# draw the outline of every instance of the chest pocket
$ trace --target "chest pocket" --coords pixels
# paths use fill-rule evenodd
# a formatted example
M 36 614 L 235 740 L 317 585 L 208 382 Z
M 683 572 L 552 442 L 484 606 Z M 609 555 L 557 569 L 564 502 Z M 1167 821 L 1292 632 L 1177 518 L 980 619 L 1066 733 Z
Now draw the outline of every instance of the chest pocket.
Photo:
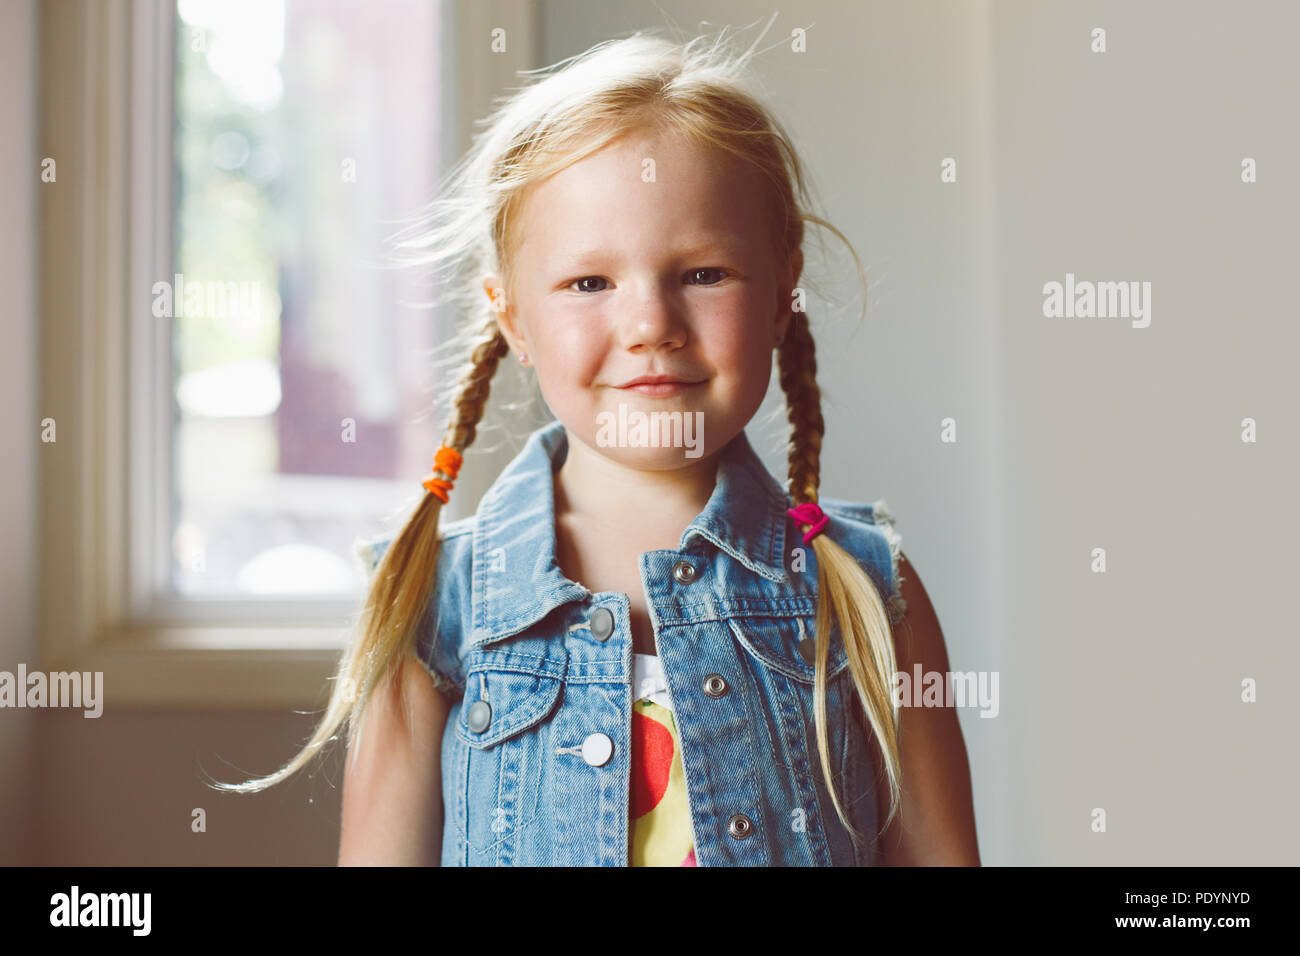
M 815 613 L 782 616 L 741 616 L 728 619 L 758 693 L 757 700 L 761 712 L 753 718 L 763 723 L 774 760 L 788 770 L 794 789 L 820 788 L 828 817 L 837 819 L 825 789 L 826 780 L 817 746 L 815 715 Z M 866 817 L 875 818 L 873 779 L 877 752 L 855 688 L 838 626 L 832 623 L 828 656 L 826 699 L 827 735 L 830 765 L 839 797 L 853 817 L 855 805 Z
M 552 752 L 553 721 L 548 720 L 560 703 L 567 669 L 567 653 L 563 647 L 546 647 L 546 654 L 534 653 L 535 644 L 526 649 L 510 646 L 474 649 L 466 661 L 465 693 L 455 727 L 457 739 L 465 745 L 465 841 L 474 853 L 507 853 L 514 837 L 536 821 Z

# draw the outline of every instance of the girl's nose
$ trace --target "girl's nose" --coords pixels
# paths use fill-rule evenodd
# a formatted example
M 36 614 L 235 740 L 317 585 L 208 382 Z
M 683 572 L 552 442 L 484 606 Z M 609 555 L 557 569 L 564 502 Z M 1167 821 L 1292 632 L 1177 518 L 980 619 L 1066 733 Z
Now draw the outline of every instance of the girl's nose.
M 620 311 L 619 337 L 621 346 L 629 350 L 648 350 L 673 349 L 682 347 L 687 341 L 687 329 L 680 303 L 671 293 L 656 287 L 640 293 L 635 300 L 627 303 Z

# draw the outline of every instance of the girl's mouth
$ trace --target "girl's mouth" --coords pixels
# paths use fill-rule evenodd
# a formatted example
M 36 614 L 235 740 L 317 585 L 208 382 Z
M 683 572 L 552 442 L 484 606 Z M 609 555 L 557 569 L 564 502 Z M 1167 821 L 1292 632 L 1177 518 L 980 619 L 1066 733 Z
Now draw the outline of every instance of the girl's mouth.
M 704 384 L 703 382 L 675 382 L 645 382 L 619 387 L 624 391 L 633 391 L 651 397 L 667 397 L 688 389 Z

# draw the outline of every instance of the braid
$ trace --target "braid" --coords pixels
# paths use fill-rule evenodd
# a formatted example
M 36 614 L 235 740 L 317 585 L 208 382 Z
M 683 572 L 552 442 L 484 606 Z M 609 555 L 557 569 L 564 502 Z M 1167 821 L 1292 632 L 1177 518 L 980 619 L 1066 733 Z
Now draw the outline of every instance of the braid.
M 817 535 L 810 542 L 818 561 L 818 594 L 815 629 L 814 718 L 819 758 L 838 817 L 856 840 L 860 836 L 847 815 L 834 785 L 827 724 L 827 674 L 833 626 L 837 624 L 852 680 L 852 696 L 871 729 L 884 766 L 889 793 L 889 808 L 884 829 L 895 816 L 900 802 L 900 768 L 897 719 L 891 690 L 896 661 L 891 630 L 883 602 L 875 585 L 858 561 L 827 535 Z M 824 426 L 816 374 L 815 346 L 806 312 L 796 311 L 778 350 L 779 380 L 786 398 L 788 419 L 792 427 L 789 445 L 789 492 L 796 505 L 817 501 L 820 481 L 820 456 Z
M 816 366 L 815 347 L 806 313 L 795 311 L 786 334 L 778 348 L 779 383 L 786 396 L 787 417 L 792 427 L 788 451 L 789 473 L 789 492 L 796 505 L 817 500 L 820 480 L 820 454 L 824 429 L 819 387 L 816 380 Z
M 410 518 L 388 545 L 372 575 L 371 585 L 354 638 L 342 655 L 327 710 L 307 745 L 278 772 L 238 784 L 214 783 L 217 789 L 250 792 L 260 790 L 283 780 L 301 768 L 335 738 L 337 729 L 346 725 L 349 747 L 355 754 L 369 700 L 382 681 L 396 683 L 398 708 L 405 711 L 405 685 L 396 679 L 405 659 L 413 656 L 422 662 L 417 647 L 420 627 L 429 625 L 428 613 L 435 586 L 440 541 L 438 528 L 444 498 L 430 491 L 421 498 Z M 489 319 L 471 352 L 470 363 L 457 388 L 451 420 L 443 445 L 458 452 L 472 444 L 490 392 L 490 382 L 509 346 L 494 319 Z
M 461 452 L 472 444 L 490 392 L 491 382 L 501 360 L 508 352 L 509 346 L 495 319 L 489 319 L 479 340 L 471 352 L 469 366 L 458 385 L 453 413 L 442 444 Z

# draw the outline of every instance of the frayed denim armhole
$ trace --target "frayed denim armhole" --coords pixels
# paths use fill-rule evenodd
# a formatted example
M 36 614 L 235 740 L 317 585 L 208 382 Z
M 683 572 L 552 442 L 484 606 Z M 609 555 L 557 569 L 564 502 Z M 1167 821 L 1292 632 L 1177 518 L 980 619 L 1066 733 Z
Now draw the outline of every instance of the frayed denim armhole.
M 415 656 L 429 675 L 438 689 L 445 694 L 455 698 L 463 696 L 463 688 L 452 679 L 434 669 L 430 663 L 433 653 L 433 632 L 428 628 L 424 628 L 416 641 Z M 355 539 L 353 545 L 353 553 L 360 571 L 368 585 L 372 578 L 383 556 L 393 539 L 392 535 L 382 535 L 371 539 Z
M 357 568 L 367 582 L 373 575 L 391 538 L 382 536 L 371 539 L 355 539 L 353 545 L 353 553 Z
M 425 657 L 425 653 L 417 653 L 415 656 L 428 674 L 439 691 L 453 700 L 463 697 L 464 693 L 464 688 L 430 667 Z M 423 651 L 423 647 L 419 648 Z
M 901 621 L 907 610 L 907 604 L 901 593 L 902 578 L 899 568 L 899 562 L 901 550 L 901 536 L 894 527 L 894 519 L 885 500 L 881 498 L 871 504 L 873 522 L 884 533 L 888 541 L 890 553 L 893 591 L 886 602 L 892 622 L 895 626 Z

